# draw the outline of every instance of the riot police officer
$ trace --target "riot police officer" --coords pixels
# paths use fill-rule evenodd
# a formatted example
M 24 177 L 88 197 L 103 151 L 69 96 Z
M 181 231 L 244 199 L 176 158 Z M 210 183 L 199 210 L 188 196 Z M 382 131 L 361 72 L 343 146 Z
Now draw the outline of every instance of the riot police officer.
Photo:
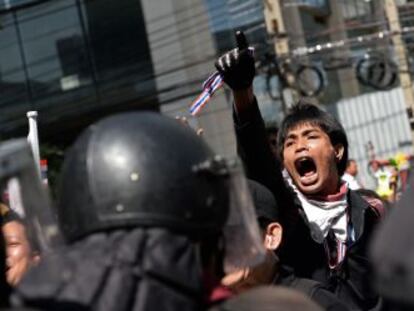
M 238 162 L 220 158 L 190 129 L 169 118 L 150 112 L 133 112 L 109 117 L 89 127 L 80 137 L 68 153 L 63 166 L 59 200 L 57 208 L 58 221 L 67 245 L 44 257 L 40 265 L 31 271 L 20 285 L 15 299 L 18 305 L 35 306 L 48 310 L 203 310 L 213 303 L 227 297 L 228 293 L 218 285 L 222 274 L 243 265 L 253 265 L 262 259 L 264 252 L 251 201 L 242 170 Z

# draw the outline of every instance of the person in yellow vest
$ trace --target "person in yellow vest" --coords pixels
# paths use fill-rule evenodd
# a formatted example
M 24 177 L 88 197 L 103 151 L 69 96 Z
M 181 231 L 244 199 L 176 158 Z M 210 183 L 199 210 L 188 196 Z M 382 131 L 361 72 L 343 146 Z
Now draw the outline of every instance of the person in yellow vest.
M 370 164 L 377 182 L 376 192 L 379 196 L 385 200 L 390 202 L 394 202 L 395 198 L 396 189 L 397 181 L 397 175 L 395 170 L 396 169 L 392 170 L 387 166 L 388 160 L 374 160 Z
M 401 191 L 404 192 L 406 188 L 408 177 L 410 166 L 410 161 L 413 157 L 414 156 L 410 155 L 404 153 L 400 152 L 398 153 L 397 153 L 395 157 L 394 157 L 398 171 L 399 177 L 401 184 Z
M 374 172 L 377 179 L 381 186 L 378 183 L 377 193 L 383 197 L 387 198 L 391 197 L 390 201 L 396 201 L 398 185 L 399 183 L 401 192 L 404 192 L 406 188 L 409 172 L 410 166 L 410 162 L 413 158 L 413 156 L 402 152 L 398 152 L 395 156 L 388 159 L 376 159 L 371 162 L 371 167 Z M 389 181 L 392 193 L 393 194 L 389 195 L 390 192 L 387 188 L 386 182 L 387 178 L 391 178 Z M 382 172 L 377 173 L 378 169 L 390 171 L 391 175 L 390 177 L 387 177 L 384 175 L 390 175 Z

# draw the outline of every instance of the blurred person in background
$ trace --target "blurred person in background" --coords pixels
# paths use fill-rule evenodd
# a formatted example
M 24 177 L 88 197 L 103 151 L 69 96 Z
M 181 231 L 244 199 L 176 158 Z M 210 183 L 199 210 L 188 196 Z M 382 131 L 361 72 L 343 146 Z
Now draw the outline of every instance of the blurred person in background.
M 398 174 L 395 168 L 391 166 L 388 166 L 387 162 L 382 161 L 378 160 L 374 160 L 370 162 L 370 167 L 376 180 L 377 185 L 375 190 L 378 195 L 384 200 L 390 203 L 395 202 L 396 194 L 398 179 Z
M 2 273 L 0 275 L 0 304 L 3 308 L 9 306 L 11 301 L 10 297 L 15 289 L 11 287 L 18 285 L 38 259 L 34 254 L 33 249 L 45 250 L 50 241 L 58 235 L 58 230 L 52 223 L 45 221 L 49 214 L 44 211 L 49 211 L 48 199 L 40 180 L 33 157 L 33 153 L 26 139 L 22 138 L 1 142 L 0 147 L 0 162 L 2 163 L 0 171 L 0 189 L 4 189 L 8 184 L 11 179 L 16 178 L 19 180 L 22 202 L 25 202 L 24 219 L 2 202 L 0 205 L 0 224 L 2 228 L 0 235 L 1 252 L 0 257 L 0 264 Z M 31 217 L 38 211 L 43 211 L 34 217 Z M 13 309 L 10 310 L 22 310 L 21 308 Z M 27 232 L 31 232 L 30 239 Z M 34 229 L 35 224 L 37 229 L 36 233 Z M 45 244 L 38 243 L 42 240 Z M 42 234 L 47 231 L 46 235 Z
M 368 143 L 368 146 L 370 154 L 370 161 L 369 166 L 374 176 L 377 180 L 377 193 L 384 199 L 391 203 L 396 202 L 401 194 L 406 190 L 408 180 L 411 166 L 410 162 L 414 159 L 414 156 L 403 152 L 399 152 L 392 157 L 385 159 L 380 159 L 376 157 L 372 143 Z
M 350 158 L 347 162 L 346 168 L 344 173 L 341 178 L 344 181 L 348 184 L 348 188 L 352 190 L 357 190 L 363 188 L 357 179 L 358 171 L 358 166 L 356 160 Z
M 8 283 L 12 286 L 16 286 L 28 270 L 32 266 L 37 264 L 40 259 L 39 255 L 33 250 L 28 238 L 26 228 L 21 218 L 4 204 L 0 203 L 0 207 L 2 215 L 2 228 L 6 249 L 6 274 Z
M 249 189 L 252 196 L 253 202 L 255 208 L 257 220 L 261 229 L 263 244 L 267 251 L 265 260 L 258 266 L 238 270 L 226 275 L 222 280 L 222 284 L 229 288 L 235 293 L 239 293 L 255 286 L 272 284 L 279 274 L 279 259 L 276 252 L 282 240 L 283 231 L 282 227 L 278 221 L 278 212 L 276 203 L 272 193 L 267 188 L 252 180 L 248 180 Z
M 388 167 L 393 173 L 395 181 L 395 187 L 397 187 L 397 182 L 399 182 L 400 187 L 396 190 L 401 190 L 401 192 L 404 192 L 406 188 L 410 170 L 411 164 L 410 166 L 410 162 L 414 157 L 414 156 L 399 151 L 396 155 L 387 159 L 377 159 L 376 161 L 382 166 Z
M 394 158 L 395 164 L 398 170 L 399 177 L 401 185 L 401 190 L 403 193 L 406 189 L 408 181 L 411 166 L 410 163 L 414 158 L 414 156 L 402 152 L 398 152 L 395 156 Z
M 0 308 L 8 307 L 9 305 L 9 299 L 11 291 L 11 287 L 7 281 L 6 272 L 7 267 L 6 264 L 6 250 L 4 238 L 3 233 L 4 232 L 0 231 Z M 7 208 L 4 204 L 0 203 L 0 207 L 1 215 L 0 213 L 1 221 L 3 221 L 3 214 L 5 214 L 8 210 Z

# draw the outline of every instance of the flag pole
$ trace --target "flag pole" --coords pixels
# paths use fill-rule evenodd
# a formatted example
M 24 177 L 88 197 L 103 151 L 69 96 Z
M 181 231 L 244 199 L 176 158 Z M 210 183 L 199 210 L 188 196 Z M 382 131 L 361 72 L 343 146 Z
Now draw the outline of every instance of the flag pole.
M 40 157 L 40 149 L 39 144 L 38 129 L 37 122 L 38 112 L 36 111 L 28 111 L 26 115 L 27 115 L 29 126 L 29 133 L 27 137 L 27 138 L 32 150 L 34 159 L 39 177 L 41 176 Z

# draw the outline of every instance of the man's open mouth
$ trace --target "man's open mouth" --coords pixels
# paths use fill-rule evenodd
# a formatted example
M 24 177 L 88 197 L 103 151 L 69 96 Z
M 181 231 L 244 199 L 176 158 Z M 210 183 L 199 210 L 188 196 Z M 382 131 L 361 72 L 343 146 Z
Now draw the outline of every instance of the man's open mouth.
M 301 157 L 296 160 L 294 164 L 297 172 L 299 175 L 302 181 L 309 182 L 311 182 L 314 178 L 312 177 L 316 177 L 317 170 L 316 165 L 314 161 L 311 157 Z

